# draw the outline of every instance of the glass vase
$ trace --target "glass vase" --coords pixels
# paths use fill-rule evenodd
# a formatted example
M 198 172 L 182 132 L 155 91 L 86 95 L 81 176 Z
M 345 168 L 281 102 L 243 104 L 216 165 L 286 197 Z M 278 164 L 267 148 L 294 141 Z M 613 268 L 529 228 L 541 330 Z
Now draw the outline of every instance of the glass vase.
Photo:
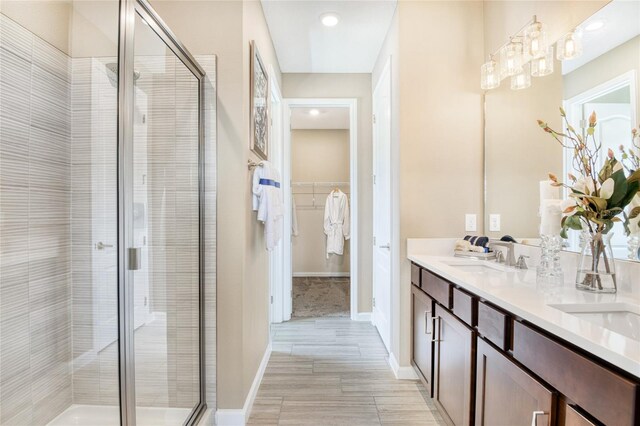
M 537 268 L 536 281 L 538 289 L 544 294 L 550 296 L 554 296 L 560 293 L 564 282 L 564 276 L 560 260 L 560 252 L 562 248 L 563 241 L 560 235 L 541 235 L 541 241 L 540 245 L 541 251 L 541 255 L 540 262 Z
M 640 233 L 635 234 L 630 236 L 628 240 L 628 259 L 635 261 L 640 260 Z
M 587 231 L 583 231 L 580 236 L 581 244 L 581 255 L 578 267 L 576 282 L 576 287 L 581 290 L 599 293 L 616 293 L 617 289 L 615 266 L 611 244 L 611 240 L 613 233 L 604 234 L 600 232 L 591 233 Z

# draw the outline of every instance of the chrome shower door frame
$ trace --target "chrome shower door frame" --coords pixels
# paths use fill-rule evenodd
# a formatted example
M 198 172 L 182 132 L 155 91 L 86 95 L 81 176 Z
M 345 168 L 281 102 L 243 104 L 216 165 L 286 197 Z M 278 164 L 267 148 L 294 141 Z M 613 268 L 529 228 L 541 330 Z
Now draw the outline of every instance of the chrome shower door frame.
M 118 306 L 120 410 L 121 426 L 136 426 L 134 327 L 134 289 L 132 273 L 129 269 L 129 247 L 133 231 L 131 210 L 133 205 L 133 193 L 128 183 L 132 178 L 133 133 L 134 93 L 134 42 L 136 13 L 144 20 L 198 80 L 198 151 L 199 267 L 199 368 L 200 394 L 198 404 L 194 407 L 184 425 L 195 425 L 206 409 L 205 393 L 204 293 L 204 175 L 205 171 L 204 162 L 204 80 L 205 72 L 186 48 L 178 39 L 146 0 L 120 0 L 118 60 L 118 159 Z

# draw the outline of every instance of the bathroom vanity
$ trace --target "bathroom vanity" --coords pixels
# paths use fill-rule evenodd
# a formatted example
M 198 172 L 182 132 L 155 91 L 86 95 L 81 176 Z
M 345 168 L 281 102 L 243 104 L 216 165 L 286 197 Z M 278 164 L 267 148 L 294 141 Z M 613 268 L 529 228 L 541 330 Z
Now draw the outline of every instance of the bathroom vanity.
M 640 305 L 638 298 L 630 295 L 596 295 L 578 291 L 568 284 L 551 297 L 536 288 L 535 269 L 518 270 L 489 262 L 410 253 L 412 308 L 412 364 L 447 423 L 454 425 L 551 425 L 568 426 L 605 424 L 619 426 L 640 424 Z

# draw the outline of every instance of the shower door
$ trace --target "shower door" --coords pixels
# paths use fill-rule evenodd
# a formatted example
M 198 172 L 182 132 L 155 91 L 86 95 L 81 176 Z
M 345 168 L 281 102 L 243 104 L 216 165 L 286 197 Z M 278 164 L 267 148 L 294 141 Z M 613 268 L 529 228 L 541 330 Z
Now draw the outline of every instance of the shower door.
M 121 380 L 126 401 L 123 408 L 123 424 L 150 425 L 180 425 L 193 421 L 204 408 L 202 371 L 201 212 L 201 162 L 202 120 L 201 95 L 203 71 L 146 3 L 124 1 L 125 7 L 129 6 L 121 71 L 130 78 L 123 82 L 122 116 L 124 120 L 122 152 L 121 199 L 123 207 L 122 246 L 123 272 L 123 343 Z

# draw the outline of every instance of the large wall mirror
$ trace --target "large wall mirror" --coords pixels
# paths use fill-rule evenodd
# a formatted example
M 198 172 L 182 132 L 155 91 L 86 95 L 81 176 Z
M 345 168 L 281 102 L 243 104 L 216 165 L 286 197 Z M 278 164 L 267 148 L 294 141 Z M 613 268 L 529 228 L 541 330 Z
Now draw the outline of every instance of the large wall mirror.
M 640 124 L 640 88 L 638 80 L 640 76 L 640 1 L 612 0 L 583 21 L 576 28 L 583 53 L 575 59 L 559 61 L 554 54 L 554 72 L 543 77 L 531 77 L 531 86 L 522 90 L 512 90 L 508 77 L 503 80 L 500 87 L 485 92 L 485 229 L 488 236 L 495 237 L 510 235 L 520 242 L 536 244 L 540 231 L 540 182 L 546 179 L 549 172 L 565 177 L 573 170 L 572 155 L 539 128 L 536 120 L 541 119 L 556 129 L 563 129 L 558 107 L 563 106 L 573 127 L 579 129 L 585 126 L 592 111 L 596 111 L 598 117 L 597 136 L 602 143 L 603 159 L 610 147 L 620 159 L 620 145 L 633 150 L 631 130 Z M 616 226 L 612 240 L 615 258 L 629 259 L 628 238 L 622 226 Z M 567 250 L 579 251 L 579 239 L 576 233 L 570 233 L 565 245 Z M 554 34 L 563 34 L 575 28 L 552 28 Z

